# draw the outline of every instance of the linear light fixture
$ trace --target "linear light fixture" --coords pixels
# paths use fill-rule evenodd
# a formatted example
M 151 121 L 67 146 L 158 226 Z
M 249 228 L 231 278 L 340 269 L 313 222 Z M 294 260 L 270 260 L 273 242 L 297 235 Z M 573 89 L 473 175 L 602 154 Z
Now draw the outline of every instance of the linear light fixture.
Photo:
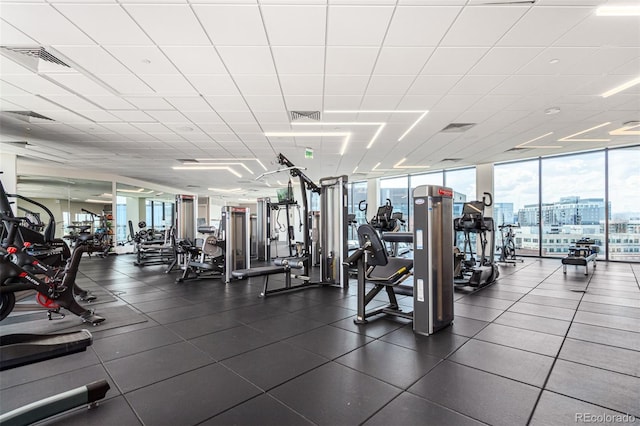
M 352 174 L 355 174 L 358 169 L 359 166 L 356 166 L 352 172 Z
M 590 128 L 559 139 L 557 140 L 560 142 L 607 142 L 612 139 L 587 139 L 589 138 L 581 139 L 572 139 L 575 137 L 591 131 L 611 124 L 610 122 L 607 122 Z
M 105 200 L 91 199 L 87 199 L 83 202 L 92 203 L 108 204 L 112 202 L 112 200 Z
M 402 134 L 398 140 L 398 142 L 402 141 L 406 135 L 410 133 L 417 124 L 427 115 L 428 111 L 424 111 L 414 123 Z
M 230 193 L 242 191 L 242 188 L 225 189 L 219 188 L 208 188 L 209 191 L 219 192 L 226 193 Z
M 417 165 L 413 166 L 405 166 L 401 165 L 408 159 L 405 157 L 396 163 L 393 167 L 395 169 L 422 169 L 431 167 L 429 166 L 421 166 Z
M 345 138 L 342 145 L 340 152 L 341 157 L 342 156 L 345 154 L 348 144 L 350 140 L 351 134 L 349 133 Z
M 242 175 L 238 173 L 230 167 L 224 166 L 175 166 L 171 169 L 178 170 L 226 170 L 238 177 L 241 179 Z
M 265 132 L 264 135 L 268 137 L 271 136 L 277 137 L 279 136 L 308 137 L 337 136 L 343 136 L 345 137 L 340 153 L 341 157 L 345 153 L 351 136 L 351 132 Z
M 366 149 L 370 149 L 374 142 L 375 142 L 379 135 L 386 125 L 386 123 L 382 123 L 381 125 L 373 136 L 372 138 L 366 147 Z
M 399 161 L 393 166 L 394 168 L 399 166 L 405 162 L 406 161 L 406 157 L 404 158 L 403 158 Z
M 638 84 L 640 84 L 640 77 L 631 80 L 607 91 L 602 94 L 601 93 L 601 97 L 606 98 L 616 94 L 620 92 L 630 88 Z
M 635 124 L 637 125 L 626 126 L 616 129 L 610 132 L 609 131 L 609 135 L 616 136 L 631 136 L 640 135 L 640 130 L 631 131 L 633 130 L 630 130 L 636 128 L 640 127 L 640 124 Z
M 291 122 L 290 125 L 315 126 L 330 125 L 334 126 L 343 125 L 349 125 L 360 126 L 375 125 L 379 126 L 378 129 L 366 147 L 368 149 L 371 147 L 387 123 L 383 122 Z
M 202 166 L 215 166 L 220 165 L 220 166 L 224 165 L 227 166 L 234 165 L 238 165 L 242 167 L 247 170 L 250 174 L 254 175 L 254 172 L 250 169 L 243 163 L 239 162 L 220 162 L 208 163 L 200 162 L 196 164 Z M 194 163 L 188 162 L 184 162 L 183 165 L 187 166 L 192 164 Z
M 532 139 L 516 146 L 515 148 L 525 148 L 538 149 L 549 149 L 562 148 L 562 146 L 558 145 L 528 145 L 528 144 L 544 138 L 553 134 L 555 132 L 549 132 L 545 134 Z
M 268 170 L 264 164 L 257 158 L 195 158 L 195 160 L 200 162 L 200 161 L 204 162 L 211 161 L 255 161 L 266 171 Z
M 425 117 L 429 110 L 324 110 L 324 113 L 373 113 L 396 114 L 415 114 L 419 113 L 421 114 L 418 118 L 400 137 L 397 141 L 400 141 L 410 133 L 413 128 Z M 368 149 L 372 143 L 367 147 Z
M 640 6 L 634 5 L 622 5 L 618 6 L 602 6 L 596 9 L 596 16 L 606 16 L 610 17 L 615 16 L 640 16 Z

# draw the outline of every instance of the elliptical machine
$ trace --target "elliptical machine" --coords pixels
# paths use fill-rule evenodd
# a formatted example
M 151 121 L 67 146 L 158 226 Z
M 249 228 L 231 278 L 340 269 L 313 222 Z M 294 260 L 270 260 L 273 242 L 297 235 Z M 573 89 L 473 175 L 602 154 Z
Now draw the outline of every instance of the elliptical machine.
M 461 217 L 454 219 L 454 229 L 456 233 L 462 232 L 464 236 L 462 252 L 456 248 L 454 267 L 454 283 L 456 287 L 473 287 L 480 288 L 494 283 L 499 275 L 499 270 L 494 260 L 495 250 L 495 225 L 493 219 L 484 215 L 484 208 L 492 205 L 492 195 L 485 191 L 482 201 L 472 201 L 464 203 Z M 480 252 L 474 253 L 471 237 L 472 233 L 479 240 Z

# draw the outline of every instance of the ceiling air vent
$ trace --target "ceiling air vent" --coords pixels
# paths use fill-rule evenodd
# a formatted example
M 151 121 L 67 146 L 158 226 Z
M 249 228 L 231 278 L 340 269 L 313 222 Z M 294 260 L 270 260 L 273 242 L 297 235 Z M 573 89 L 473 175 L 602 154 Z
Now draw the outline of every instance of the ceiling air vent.
M 290 111 L 290 115 L 291 121 L 319 121 L 321 117 L 320 116 L 320 111 Z
M 457 162 L 462 161 L 462 158 L 445 158 L 440 162 Z
M 43 47 L 39 46 L 29 47 L 7 46 L 0 46 L 0 49 L 8 53 L 23 55 L 48 62 L 65 67 L 70 68 L 70 66 L 60 59 L 55 56 L 49 52 Z
M 5 114 L 17 115 L 19 119 L 26 121 L 30 121 L 31 117 L 32 118 L 43 120 L 54 121 L 54 120 L 50 118 L 37 113 L 32 111 L 4 111 Z
M 476 125 L 476 123 L 451 123 L 441 130 L 441 132 L 457 132 L 459 133 L 464 132 Z
M 198 185 L 188 185 L 185 187 L 190 188 L 200 188 L 200 186 Z
M 520 147 L 516 147 L 509 149 L 504 152 L 522 152 L 530 150 L 532 148 Z
M 503 1 L 496 1 L 481 3 L 483 5 L 512 5 L 531 4 L 535 4 L 536 0 L 507 0 Z
M 177 159 L 178 162 L 185 163 L 197 163 L 199 162 L 195 159 Z

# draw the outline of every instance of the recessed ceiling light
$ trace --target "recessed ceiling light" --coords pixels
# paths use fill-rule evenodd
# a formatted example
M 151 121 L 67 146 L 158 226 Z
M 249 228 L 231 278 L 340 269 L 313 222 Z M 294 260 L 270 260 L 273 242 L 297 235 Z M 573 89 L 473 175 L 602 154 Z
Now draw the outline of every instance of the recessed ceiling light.
M 552 59 L 548 62 L 551 64 L 556 64 L 560 62 L 560 60 L 556 58 Z
M 640 16 L 640 6 L 634 5 L 628 5 L 624 6 L 605 6 L 599 7 L 596 11 L 596 16 Z
M 553 115 L 558 113 L 562 110 L 558 107 L 553 107 L 549 108 L 544 111 L 546 115 Z

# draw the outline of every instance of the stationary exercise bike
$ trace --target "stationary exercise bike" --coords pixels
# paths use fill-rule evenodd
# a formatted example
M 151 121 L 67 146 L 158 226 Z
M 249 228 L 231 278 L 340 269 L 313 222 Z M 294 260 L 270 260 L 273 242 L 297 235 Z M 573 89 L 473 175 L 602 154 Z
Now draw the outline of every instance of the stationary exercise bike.
M 517 259 L 516 254 L 515 235 L 514 228 L 519 228 L 519 225 L 511 224 L 504 224 L 497 227 L 501 233 L 501 246 L 497 249 L 501 252 L 497 263 L 512 264 L 514 265 L 518 262 L 523 262 L 523 259 Z

